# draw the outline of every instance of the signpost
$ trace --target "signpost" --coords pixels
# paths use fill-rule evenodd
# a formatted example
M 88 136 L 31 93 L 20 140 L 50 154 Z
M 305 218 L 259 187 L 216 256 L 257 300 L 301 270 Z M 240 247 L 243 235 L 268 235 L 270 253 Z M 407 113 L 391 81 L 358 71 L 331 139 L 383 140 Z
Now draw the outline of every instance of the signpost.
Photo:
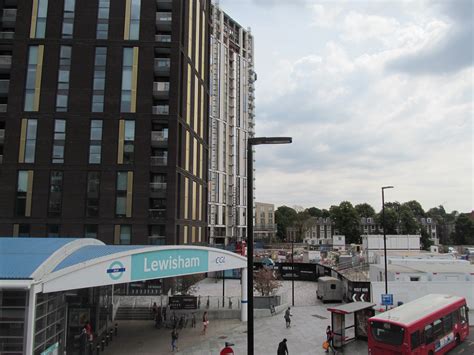
M 197 309 L 197 297 L 193 296 L 173 296 L 169 298 L 169 305 L 171 310 L 186 310 L 193 309 L 191 310 Z
M 389 306 L 393 305 L 393 294 L 382 294 L 381 297 L 381 304 L 385 306 Z

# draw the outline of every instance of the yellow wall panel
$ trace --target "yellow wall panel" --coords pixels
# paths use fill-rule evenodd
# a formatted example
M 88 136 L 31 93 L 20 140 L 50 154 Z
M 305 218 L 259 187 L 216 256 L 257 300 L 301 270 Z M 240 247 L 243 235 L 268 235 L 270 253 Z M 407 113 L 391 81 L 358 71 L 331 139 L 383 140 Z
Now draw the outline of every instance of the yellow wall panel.
M 20 142 L 19 149 L 19 155 L 18 160 L 19 164 L 24 162 L 26 143 L 27 125 L 27 119 L 22 119 L 21 122 Z

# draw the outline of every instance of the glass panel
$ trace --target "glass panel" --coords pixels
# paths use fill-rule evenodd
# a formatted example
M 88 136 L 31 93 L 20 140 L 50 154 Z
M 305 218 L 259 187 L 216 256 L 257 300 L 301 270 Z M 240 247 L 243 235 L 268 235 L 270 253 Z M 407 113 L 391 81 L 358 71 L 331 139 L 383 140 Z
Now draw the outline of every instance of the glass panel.
M 130 244 L 131 236 L 131 226 L 124 226 L 122 225 L 120 229 L 120 244 Z
M 98 225 L 85 225 L 85 235 L 83 235 L 87 238 L 97 238 L 98 230 Z
M 127 120 L 125 122 L 125 140 L 133 141 L 135 136 L 135 121 Z
M 128 173 L 126 172 L 118 172 L 117 175 L 117 191 L 127 191 L 127 187 Z
M 404 335 L 404 328 L 400 327 L 400 326 L 389 323 L 377 322 L 375 321 L 371 323 L 372 333 L 376 341 L 387 344 L 396 345 L 401 345 L 403 341 Z

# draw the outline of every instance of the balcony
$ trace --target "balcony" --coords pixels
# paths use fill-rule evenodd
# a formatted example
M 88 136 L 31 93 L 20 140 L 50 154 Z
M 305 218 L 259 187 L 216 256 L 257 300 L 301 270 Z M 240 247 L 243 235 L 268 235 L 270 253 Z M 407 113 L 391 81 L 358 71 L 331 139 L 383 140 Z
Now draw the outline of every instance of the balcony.
M 149 218 L 156 219 L 166 219 L 166 208 L 150 208 L 148 211 Z
M 2 20 L 3 26 L 9 28 L 14 28 L 15 26 L 17 14 L 17 9 L 3 9 Z
M 0 31 L 0 39 L 14 39 L 15 32 L 7 31 Z
M 169 105 L 158 105 L 156 106 L 152 106 L 152 114 L 155 115 L 168 115 L 169 113 Z M 0 92 L 1 94 L 1 90 Z
M 151 166 L 166 166 L 167 164 L 167 156 L 151 156 L 150 158 L 150 162 Z
M 156 0 L 156 3 L 157 9 L 162 10 L 171 10 L 172 8 L 172 0 Z
M 157 99 L 167 99 L 169 96 L 169 91 L 170 83 L 168 82 L 154 82 L 153 85 L 153 97 Z
M 0 71 L 3 72 L 9 72 L 11 68 L 12 60 L 12 56 L 10 55 L 0 55 Z
M 159 35 L 155 35 L 155 42 L 164 43 L 170 43 L 171 41 L 171 35 L 167 34 L 163 34 Z
M 168 141 L 168 138 L 167 133 L 165 136 L 165 132 L 161 131 L 152 131 L 151 134 L 151 143 L 152 147 L 161 146 L 166 146 Z
M 4 113 L 7 112 L 7 106 L 9 105 L 5 104 L 0 104 L 0 113 Z
M 0 96 L 7 96 L 9 91 L 9 86 L 10 80 L 0 80 Z
M 5 131 L 4 129 L 0 129 L 0 144 L 3 144 L 4 142 Z
M 169 75 L 170 69 L 170 59 L 168 58 L 155 58 L 154 61 L 154 71 L 155 75 Z
M 153 192 L 162 192 L 166 191 L 167 185 L 167 183 L 165 182 L 151 182 L 150 185 L 150 191 Z
M 170 12 L 157 12 L 156 15 L 156 20 L 155 25 L 156 23 L 156 29 L 161 30 L 171 31 L 172 17 L 172 13 Z
M 3 155 L 0 155 L 0 164 L 4 163 L 3 162 Z

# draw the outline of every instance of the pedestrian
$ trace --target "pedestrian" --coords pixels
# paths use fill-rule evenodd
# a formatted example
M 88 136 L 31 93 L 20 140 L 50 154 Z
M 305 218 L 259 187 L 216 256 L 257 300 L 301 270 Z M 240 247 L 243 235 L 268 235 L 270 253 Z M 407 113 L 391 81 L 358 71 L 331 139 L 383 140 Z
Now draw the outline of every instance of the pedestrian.
M 175 350 L 179 351 L 179 349 L 177 343 L 179 335 L 179 334 L 176 328 L 175 327 L 171 333 L 171 342 L 172 352 L 176 351 Z
M 162 314 L 164 322 L 166 322 L 167 318 L 167 311 L 166 307 L 163 307 L 162 310 Z
M 192 328 L 196 328 L 196 317 L 194 312 L 192 313 L 192 317 L 191 324 Z
M 279 344 L 278 346 L 277 355 L 287 355 L 289 354 L 287 346 L 287 340 L 285 337 Z
M 202 321 L 203 323 L 203 327 L 202 334 L 205 335 L 206 335 L 206 333 L 209 323 L 207 311 L 205 311 L 203 315 Z
M 285 312 L 284 318 L 286 322 L 286 328 L 290 328 L 291 326 L 291 319 L 290 317 L 292 316 L 291 311 L 289 306 L 288 308 Z
M 329 348 L 331 348 L 332 352 L 335 354 L 336 354 L 336 350 L 334 349 L 333 342 L 334 338 L 334 334 L 331 328 L 331 326 L 327 326 L 326 333 L 327 338 L 326 340 L 329 346 L 328 347 L 326 350 L 326 354 L 327 353 L 329 352 Z
M 156 303 L 157 302 L 154 302 L 152 307 L 152 311 L 154 318 L 158 311 L 158 307 Z

